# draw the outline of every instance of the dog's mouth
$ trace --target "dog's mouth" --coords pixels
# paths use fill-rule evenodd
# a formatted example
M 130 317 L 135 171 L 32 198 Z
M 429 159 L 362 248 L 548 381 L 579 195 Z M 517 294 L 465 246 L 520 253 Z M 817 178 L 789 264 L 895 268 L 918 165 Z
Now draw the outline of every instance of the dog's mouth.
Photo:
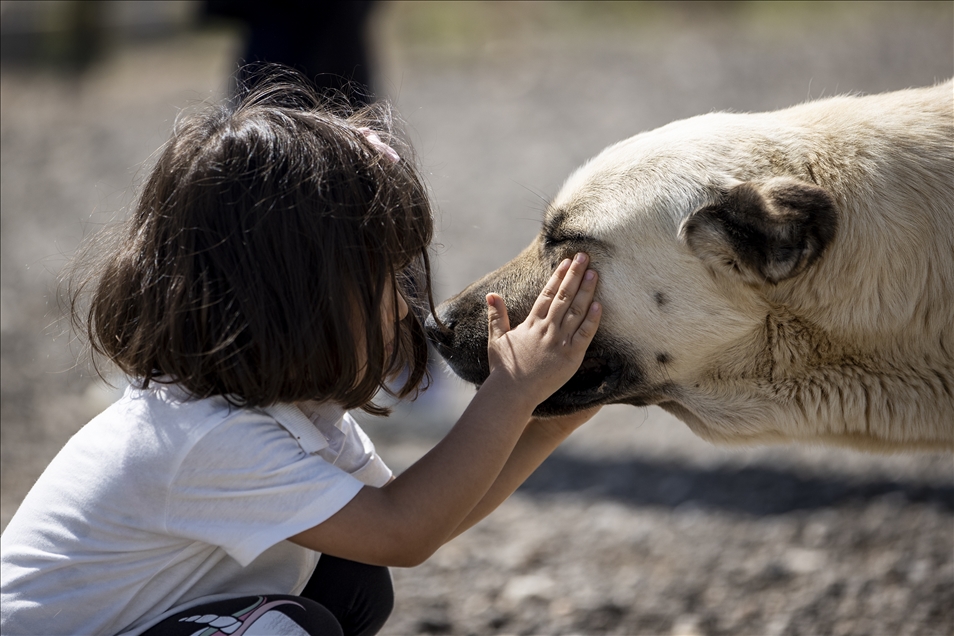
M 601 350 L 590 350 L 586 355 L 579 369 L 563 386 L 535 409 L 535 415 L 550 416 L 567 414 L 598 405 L 609 403 L 618 397 L 625 366 L 622 360 L 617 356 Z
M 607 341 L 599 336 L 590 346 L 579 368 L 568 381 L 535 409 L 534 414 L 540 416 L 553 416 L 569 414 L 595 406 L 617 402 L 625 398 L 626 391 L 639 377 L 638 369 L 626 361 L 634 358 L 626 353 L 627 349 L 619 343 Z M 433 317 L 429 317 L 426 326 L 431 342 L 452 370 L 462 379 L 479 387 L 490 374 L 486 350 L 488 341 L 474 332 L 468 337 L 453 329 L 439 326 Z M 445 319 L 445 323 L 455 324 L 453 320 Z
M 550 416 L 565 415 L 599 405 L 610 403 L 619 398 L 625 366 L 621 359 L 614 355 L 599 351 L 593 351 L 587 353 L 577 372 L 559 389 L 537 407 L 533 414 L 540 416 Z M 478 368 L 459 369 L 460 364 L 456 364 L 453 355 L 444 357 L 449 365 L 465 380 L 474 384 L 479 388 L 489 373 L 489 369 L 483 368 L 483 364 Z

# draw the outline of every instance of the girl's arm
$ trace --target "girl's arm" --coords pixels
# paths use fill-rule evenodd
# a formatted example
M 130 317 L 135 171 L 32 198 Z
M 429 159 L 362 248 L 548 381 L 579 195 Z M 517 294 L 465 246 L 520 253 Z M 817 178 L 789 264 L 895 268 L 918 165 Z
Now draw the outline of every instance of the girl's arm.
M 600 306 L 593 301 L 597 275 L 586 267 L 589 258 L 579 253 L 572 261 L 566 260 L 559 266 L 539 296 L 526 320 L 511 331 L 503 298 L 488 294 L 488 354 L 491 372 L 455 426 L 430 452 L 383 488 L 363 488 L 347 505 L 326 521 L 289 539 L 310 549 L 369 564 L 412 567 L 424 561 L 446 541 L 490 512 L 542 461 L 541 450 L 555 447 L 554 438 L 543 444 L 529 441 L 545 430 L 531 432 L 506 471 L 498 488 L 488 497 L 522 437 L 534 408 L 571 378 L 579 366 L 600 322 Z M 529 450 L 532 462 L 520 459 Z
M 517 443 L 500 474 L 486 494 L 448 538 L 450 540 L 470 528 L 494 510 L 514 492 L 536 469 L 574 430 L 589 420 L 599 411 L 600 406 L 564 416 L 542 419 L 532 417 Z

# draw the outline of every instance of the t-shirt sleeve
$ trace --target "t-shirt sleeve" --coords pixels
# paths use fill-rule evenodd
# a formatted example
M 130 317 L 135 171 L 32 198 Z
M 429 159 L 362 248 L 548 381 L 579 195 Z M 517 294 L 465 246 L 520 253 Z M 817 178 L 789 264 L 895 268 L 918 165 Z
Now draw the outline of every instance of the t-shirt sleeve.
M 305 453 L 293 437 L 271 417 L 251 411 L 239 411 L 202 436 L 183 459 L 168 491 L 165 514 L 166 531 L 174 535 L 219 546 L 243 566 L 247 565 L 266 549 L 291 536 L 323 522 L 344 507 L 364 486 L 362 480 L 333 465 L 318 455 Z
M 346 412 L 339 427 L 348 439 L 341 453 L 335 460 L 335 465 L 340 467 L 365 484 L 376 487 L 380 487 L 388 483 L 393 473 L 377 453 L 373 443 L 350 414 Z

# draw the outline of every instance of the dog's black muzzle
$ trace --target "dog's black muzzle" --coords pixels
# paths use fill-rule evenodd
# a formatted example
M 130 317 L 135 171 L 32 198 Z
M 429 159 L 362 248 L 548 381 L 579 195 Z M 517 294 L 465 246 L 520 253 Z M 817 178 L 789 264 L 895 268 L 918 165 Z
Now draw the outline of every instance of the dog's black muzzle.
M 437 319 L 432 315 L 425 320 L 425 329 L 431 342 L 453 371 L 464 380 L 479 387 L 490 373 L 487 352 L 486 310 L 481 306 L 478 313 L 476 303 L 458 297 L 441 304 L 437 309 Z M 580 367 L 567 383 L 536 408 L 535 415 L 544 416 L 564 415 L 598 405 L 619 402 L 622 388 L 634 379 L 623 358 L 604 342 L 593 340 Z M 513 327 L 520 323 L 511 316 Z

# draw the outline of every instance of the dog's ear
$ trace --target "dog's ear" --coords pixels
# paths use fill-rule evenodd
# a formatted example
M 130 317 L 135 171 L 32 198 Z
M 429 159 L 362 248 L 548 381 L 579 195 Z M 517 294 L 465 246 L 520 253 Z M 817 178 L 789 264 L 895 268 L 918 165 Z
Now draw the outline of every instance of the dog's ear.
M 681 224 L 680 235 L 692 252 L 715 271 L 738 277 L 750 284 L 774 283 L 798 275 L 820 257 L 836 235 L 838 221 L 834 200 L 827 191 L 815 185 L 785 178 L 777 178 L 762 182 L 744 182 L 726 191 L 719 202 L 696 210 Z

